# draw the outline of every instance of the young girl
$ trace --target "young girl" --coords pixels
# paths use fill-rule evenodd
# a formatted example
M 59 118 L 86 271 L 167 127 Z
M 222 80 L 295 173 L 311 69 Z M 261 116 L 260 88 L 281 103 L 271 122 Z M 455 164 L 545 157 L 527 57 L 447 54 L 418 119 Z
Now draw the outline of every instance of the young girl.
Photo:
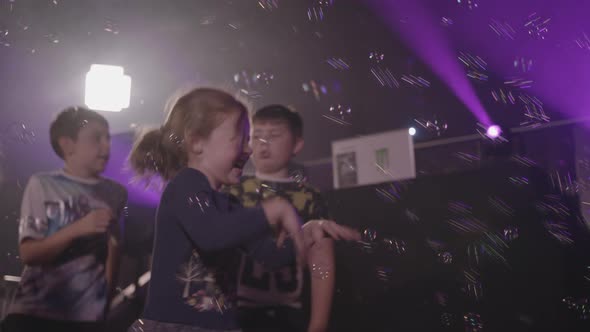
M 303 241 L 299 219 L 293 207 L 284 199 L 275 199 L 263 202 L 260 208 L 243 209 L 237 200 L 218 191 L 221 186 L 239 183 L 242 169 L 251 153 L 248 143 L 249 123 L 245 106 L 227 93 L 209 88 L 198 88 L 187 93 L 176 102 L 162 128 L 147 133 L 135 143 L 130 156 L 131 167 L 141 176 L 159 175 L 167 184 L 162 195 L 156 218 L 151 278 L 143 317 L 133 324 L 130 331 L 223 331 L 238 330 L 235 302 L 236 272 L 241 249 L 268 267 L 279 267 L 292 263 L 296 252 L 298 262 L 304 262 Z

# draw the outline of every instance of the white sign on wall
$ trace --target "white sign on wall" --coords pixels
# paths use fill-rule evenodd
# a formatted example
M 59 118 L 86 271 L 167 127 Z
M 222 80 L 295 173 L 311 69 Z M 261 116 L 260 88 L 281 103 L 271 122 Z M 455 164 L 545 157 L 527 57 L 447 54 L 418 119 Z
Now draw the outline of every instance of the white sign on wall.
M 373 184 L 415 178 L 416 174 L 413 141 L 407 129 L 403 129 L 359 137 L 341 140 L 332 142 L 332 159 L 335 188 L 342 188 Z

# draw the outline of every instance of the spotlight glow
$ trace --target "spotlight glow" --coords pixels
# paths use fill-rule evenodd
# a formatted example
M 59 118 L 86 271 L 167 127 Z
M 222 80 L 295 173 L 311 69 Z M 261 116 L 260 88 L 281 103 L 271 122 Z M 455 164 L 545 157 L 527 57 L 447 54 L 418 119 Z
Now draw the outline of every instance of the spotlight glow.
M 90 109 L 101 111 L 120 112 L 121 110 L 129 107 L 130 103 L 131 77 L 124 75 L 124 67 L 93 64 L 86 76 L 85 103 Z
M 414 136 L 416 133 L 416 129 L 414 127 L 410 127 L 409 130 L 409 135 Z
M 488 127 L 486 134 L 489 138 L 494 139 L 499 137 L 501 133 L 502 132 L 500 127 L 496 125 L 493 125 Z

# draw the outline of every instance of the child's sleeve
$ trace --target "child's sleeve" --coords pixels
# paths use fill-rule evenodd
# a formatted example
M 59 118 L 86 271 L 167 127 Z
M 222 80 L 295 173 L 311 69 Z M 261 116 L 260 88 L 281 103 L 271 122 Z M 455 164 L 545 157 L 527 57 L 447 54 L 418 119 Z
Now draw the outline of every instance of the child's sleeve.
M 210 190 L 203 188 L 199 191 L 198 183 L 177 183 L 172 195 L 166 198 L 164 205 L 171 208 L 183 231 L 197 247 L 205 251 L 212 251 L 230 248 L 243 249 L 256 260 L 271 268 L 287 265 L 294 260 L 295 252 L 292 241 L 287 240 L 282 248 L 278 248 L 272 236 L 272 232 L 262 207 L 246 208 L 239 208 L 221 212 L 214 203 L 214 195 Z
M 238 247 L 251 241 L 259 237 L 271 231 L 262 208 L 241 209 L 230 212 L 222 213 L 211 203 L 205 201 L 197 203 L 191 202 L 186 198 L 191 196 L 181 194 L 179 198 L 171 197 L 171 206 L 174 214 L 184 232 L 200 248 L 207 251 L 219 250 L 227 248 Z M 200 195 L 211 197 L 211 193 L 201 192 Z
M 207 251 L 212 251 L 230 248 L 242 248 L 257 261 L 271 268 L 280 267 L 289 264 L 294 260 L 295 252 L 293 243 L 289 240 L 285 241 L 283 248 L 278 248 L 273 238 L 264 212 L 261 207 L 251 208 L 243 208 L 229 212 L 221 213 L 214 206 L 203 204 L 194 204 L 182 203 L 178 200 L 173 200 L 177 203 L 175 209 L 177 218 L 183 230 L 200 249 Z
M 37 176 L 33 175 L 29 180 L 25 189 L 21 205 L 21 211 L 19 221 L 19 243 L 26 239 L 41 239 L 47 237 L 48 225 L 47 215 L 45 209 L 45 200 L 41 183 Z

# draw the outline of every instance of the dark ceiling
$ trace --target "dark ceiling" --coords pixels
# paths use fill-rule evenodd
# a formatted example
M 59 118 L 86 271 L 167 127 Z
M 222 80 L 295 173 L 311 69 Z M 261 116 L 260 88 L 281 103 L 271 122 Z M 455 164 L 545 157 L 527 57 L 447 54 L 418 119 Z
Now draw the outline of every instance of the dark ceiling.
M 380 1 L 328 0 L 118 0 L 0 0 L 0 54 L 0 109 L 4 129 L 21 123 L 37 133 L 37 144 L 47 146 L 47 124 L 54 114 L 68 105 L 83 103 L 84 76 L 92 63 L 120 64 L 133 79 L 131 107 L 118 114 L 106 114 L 115 133 L 127 131 L 134 125 L 158 124 L 162 119 L 162 111 L 168 97 L 179 88 L 191 85 L 214 85 L 243 92 L 256 108 L 269 103 L 283 103 L 293 106 L 304 116 L 306 149 L 299 157 L 303 162 L 330 155 L 330 142 L 335 139 L 412 126 L 417 119 L 448 124 L 448 129 L 442 132 L 419 130 L 417 140 L 424 140 L 475 133 L 477 120 L 426 63 L 407 46 L 408 36 L 400 37 L 390 27 L 391 19 L 366 3 Z M 527 38 L 527 15 L 538 9 L 545 16 L 558 14 L 544 1 L 449 1 L 422 1 L 431 12 L 432 25 L 449 36 L 455 57 L 462 51 L 470 51 L 486 60 L 486 54 L 477 54 L 478 50 L 493 49 L 502 51 L 509 64 L 518 56 L 535 57 L 523 51 L 523 40 Z M 486 81 L 470 79 L 484 105 L 498 121 L 513 126 L 523 121 L 523 105 L 506 105 L 494 101 L 490 91 L 504 86 L 505 76 L 488 70 Z M 491 28 L 494 21 L 510 22 L 516 39 L 509 44 Z M 417 86 L 402 80 L 404 74 L 428 80 L 429 87 Z M 341 58 L 349 68 L 334 68 L 329 62 Z M 398 13 L 402 21 L 416 21 L 413 13 Z M 562 116 L 547 105 L 545 110 L 554 120 Z M 469 48 L 463 43 L 478 41 L 486 47 Z M 379 71 L 384 81 L 380 83 L 370 70 Z M 576 35 L 581 29 L 572 29 L 570 44 Z M 341 115 L 332 108 L 351 111 Z M 559 10 L 565 10 L 568 1 L 563 1 Z M 313 92 L 314 83 L 320 93 L 316 96 Z M 473 32 L 469 38 L 464 37 L 468 29 Z M 6 130 L 2 137 L 15 135 Z M 428 54 L 435 60 L 440 54 Z M 556 39 L 545 43 L 556 45 Z M 251 82 L 257 74 L 261 79 Z

